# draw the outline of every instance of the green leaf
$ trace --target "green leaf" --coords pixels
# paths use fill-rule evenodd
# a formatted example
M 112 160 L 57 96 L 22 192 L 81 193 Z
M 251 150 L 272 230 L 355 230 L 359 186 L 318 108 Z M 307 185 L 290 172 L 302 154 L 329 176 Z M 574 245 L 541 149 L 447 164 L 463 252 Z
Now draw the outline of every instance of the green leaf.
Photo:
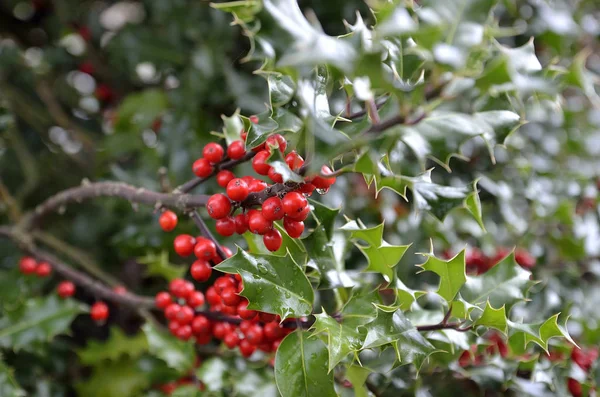
M 382 273 L 390 282 L 394 276 L 394 268 L 411 245 L 398 246 L 389 244 L 383 240 L 383 231 L 384 225 L 383 223 L 375 227 L 367 228 L 358 221 L 351 221 L 341 227 L 341 230 L 350 231 L 350 235 L 351 239 L 362 240 L 368 243 L 368 245 L 363 245 L 357 242 L 354 243 L 368 260 L 368 267 L 363 271 L 368 272 L 372 271 Z
M 396 292 L 397 298 L 395 303 L 401 310 L 406 311 L 410 310 L 414 302 L 420 297 L 427 293 L 424 291 L 414 290 L 408 287 L 398 278 L 394 282 L 393 286 Z
M 243 279 L 244 288 L 240 294 L 248 299 L 249 303 L 248 308 L 270 313 L 279 314 L 282 319 L 305 316 L 311 314 L 314 297 L 314 292 L 303 270 L 289 254 L 283 257 L 271 255 L 255 255 L 247 253 L 238 247 L 237 253 L 215 267 L 214 269 L 228 273 L 239 273 Z
M 404 315 L 401 310 L 396 310 L 377 305 L 377 318 L 364 326 L 367 330 L 367 334 L 362 348 L 365 349 L 383 346 L 389 344 L 393 344 L 399 360 L 401 364 L 413 363 L 418 371 L 427 357 L 435 351 L 434 346 L 426 340 Z
M 335 221 L 340 212 L 341 208 L 332 209 L 326 206 L 319 202 L 309 198 L 309 202 L 312 208 L 311 215 L 317 220 L 318 224 L 323 226 L 325 232 L 328 240 L 332 239 L 334 229 Z
M 117 325 L 110 328 L 110 337 L 105 341 L 100 341 L 90 340 L 88 344 L 83 348 L 76 350 L 82 364 L 89 365 L 94 365 L 106 360 L 117 361 L 123 354 L 132 358 L 136 358 L 148 350 L 148 344 L 145 335 L 141 333 L 131 336 L 127 336 Z
M 217 356 L 203 362 L 201 366 L 196 372 L 198 379 L 201 380 L 209 391 L 219 391 L 223 389 L 225 376 L 228 370 L 228 367 L 222 359 Z
M 360 351 L 366 334 L 365 330 L 357 327 L 358 323 L 352 318 L 347 320 L 343 319 L 339 322 L 327 314 L 324 312 L 314 315 L 316 320 L 312 327 L 316 334 L 321 333 L 326 333 L 328 338 L 327 348 L 329 352 L 329 362 L 328 371 L 332 371 L 338 363 L 347 357 L 349 353 Z
M 277 73 L 268 73 L 267 77 L 270 99 L 270 103 L 273 108 L 283 106 L 291 100 L 295 91 L 295 84 L 292 78 L 289 76 Z
M 427 210 L 438 219 L 443 221 L 447 214 L 453 209 L 462 205 L 468 191 L 465 187 L 458 187 L 442 186 L 432 182 L 431 169 L 415 177 L 397 176 L 389 176 L 381 178 L 378 182 L 377 190 L 380 191 L 386 188 L 396 192 L 408 202 L 407 189 L 412 190 L 414 204 L 417 211 Z
M 244 125 L 242 120 L 239 114 L 239 109 L 238 109 L 230 116 L 221 115 L 223 122 L 223 132 L 226 140 L 227 146 L 233 142 L 241 139 L 241 133 L 244 129 Z
M 278 66 L 312 66 L 328 64 L 347 72 L 351 70 L 358 52 L 347 42 L 325 34 L 316 28 L 307 21 L 295 0 L 263 0 L 263 6 L 277 24 L 279 28 L 288 34 L 293 39 L 278 63 Z
M 371 371 L 368 369 L 353 365 L 352 365 L 347 368 L 346 373 L 346 377 L 351 383 L 354 389 L 355 397 L 368 397 L 369 395 L 365 386 L 364 385 Z
M 56 335 L 69 332 L 70 324 L 77 315 L 87 311 L 87 306 L 70 299 L 62 300 L 53 294 L 46 297 L 30 298 L 21 310 L 14 315 L 9 316 L 5 314 L 0 320 L 0 346 L 17 351 L 22 349 L 29 350 L 36 348 L 43 344 L 51 341 Z
M 117 132 L 131 133 L 132 132 L 139 132 L 151 126 L 154 121 L 167 109 L 168 105 L 167 97 L 162 90 L 154 89 L 147 89 L 141 92 L 129 94 L 123 101 L 120 106 L 118 112 L 117 120 L 115 125 Z
M 259 118 L 257 123 L 250 123 L 250 128 L 248 129 L 248 133 L 246 141 L 246 148 L 253 148 L 260 145 L 266 141 L 266 139 L 278 129 L 278 124 L 272 117 L 272 111 L 268 110 L 268 111 L 255 115 Z
M 595 86 L 595 82 L 597 82 L 599 77 L 586 68 L 586 63 L 591 51 L 581 51 L 574 59 L 565 78 L 566 82 L 581 89 L 587 97 L 594 105 L 596 108 L 600 108 L 600 96 L 596 91 Z
M 311 337 L 308 332 L 298 330 L 288 335 L 281 343 L 277 351 L 275 361 L 275 377 L 278 389 L 283 397 L 333 397 L 337 396 L 333 384 L 333 373 L 328 372 L 328 354 L 326 346 L 320 339 Z
M 22 397 L 26 396 L 25 391 L 19 385 L 14 377 L 13 369 L 7 366 L 4 362 L 0 360 L 0 395 L 7 397 Z
M 136 362 L 130 358 L 126 358 L 115 362 L 107 363 L 101 366 L 95 367 L 91 375 L 87 380 L 78 382 L 75 385 L 78 395 L 92 397 L 131 397 L 138 396 L 149 384 L 150 380 L 146 374 L 138 368 Z
M 193 344 L 182 341 L 169 333 L 158 329 L 148 322 L 141 327 L 146 337 L 150 353 L 164 361 L 169 367 L 174 369 L 181 373 L 188 371 L 193 367 L 195 355 L 194 351 Z
M 309 260 L 306 267 L 318 269 L 320 277 L 319 289 L 328 289 L 342 287 L 351 287 L 355 284 L 344 271 L 343 264 L 339 262 L 334 253 L 333 248 L 333 244 L 328 238 L 323 225 L 318 225 L 311 234 L 302 240 L 307 250 Z
M 481 228 L 483 232 L 486 232 L 485 226 L 483 221 L 481 203 L 478 192 L 477 187 L 477 180 L 473 182 L 473 192 L 466 197 L 463 204 L 464 206 L 477 222 Z
M 216 9 L 234 14 L 236 18 L 240 20 L 245 22 L 249 22 L 253 20 L 255 16 L 261 9 L 262 5 L 260 0 L 237 0 L 235 1 L 230 1 L 221 3 L 217 3 L 211 2 L 210 6 Z
M 177 387 L 169 396 L 172 397 L 201 397 L 204 392 L 200 391 L 198 386 L 190 385 L 185 385 Z
M 564 338 L 571 343 L 575 345 L 575 343 L 571 338 L 566 328 L 566 320 L 564 326 L 558 324 L 558 320 L 559 314 L 555 314 L 543 323 L 529 324 L 517 323 L 509 320 L 507 323 L 509 328 L 510 344 L 516 354 L 523 354 L 530 343 L 534 343 L 543 348 L 547 353 L 550 339 L 559 337 Z
M 454 257 L 446 261 L 435 257 L 432 253 L 426 255 L 428 260 L 423 264 L 419 266 L 425 271 L 430 271 L 436 273 L 440 278 L 440 284 L 437 293 L 449 302 L 451 302 L 455 297 L 467 280 L 465 271 L 466 267 L 465 262 L 465 251 L 464 249 Z
M 488 300 L 481 316 L 474 322 L 474 326 L 484 326 L 496 329 L 500 331 L 504 334 L 506 334 L 508 329 L 506 311 L 504 305 L 498 309 L 495 309 L 491 306 Z
M 177 266 L 169 262 L 169 256 L 168 251 L 164 250 L 159 253 L 161 254 L 149 253 L 143 257 L 137 258 L 138 262 L 147 266 L 146 273 L 149 276 L 158 276 L 163 277 L 169 281 L 173 279 L 183 277 L 186 271 L 185 267 Z
M 494 307 L 500 307 L 505 305 L 509 311 L 515 303 L 525 300 L 528 289 L 536 283 L 530 279 L 531 273 L 518 265 L 515 260 L 513 252 L 485 273 L 479 276 L 467 277 L 467 281 L 461 291 L 461 295 L 467 302 L 477 305 L 487 302 Z

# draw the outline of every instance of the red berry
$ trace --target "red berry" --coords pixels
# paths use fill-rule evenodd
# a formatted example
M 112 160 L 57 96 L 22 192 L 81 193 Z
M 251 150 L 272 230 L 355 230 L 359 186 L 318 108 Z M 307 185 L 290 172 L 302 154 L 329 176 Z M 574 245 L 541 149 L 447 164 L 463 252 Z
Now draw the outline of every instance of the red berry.
M 168 320 L 174 320 L 179 312 L 181 311 L 181 307 L 180 305 L 175 303 L 171 303 L 166 307 L 164 312 L 165 316 Z
M 258 311 L 246 309 L 249 303 L 247 300 L 242 300 L 239 304 L 237 308 L 238 316 L 244 320 L 251 320 L 255 318 L 257 314 L 257 312 Z
M 282 236 L 280 232 L 276 229 L 272 229 L 266 233 L 263 237 L 263 242 L 265 246 L 268 250 L 272 252 L 277 251 L 281 247 L 282 243 Z
M 198 316 L 197 316 L 193 319 L 191 324 L 192 330 L 195 335 L 205 334 L 211 332 L 211 324 L 209 320 L 205 317 L 200 315 Z
M 164 292 L 159 292 L 155 297 L 155 303 L 156 307 L 160 309 L 164 309 L 173 302 L 170 294 L 168 292 L 162 291 Z
M 107 305 L 103 302 L 100 301 L 93 304 L 90 310 L 90 315 L 93 320 L 97 322 L 101 322 L 106 320 L 109 314 L 109 309 Z
M 211 342 L 212 338 L 212 334 L 210 333 L 206 333 L 208 334 L 201 334 L 196 336 L 195 340 L 196 344 L 201 345 L 205 345 Z
M 115 294 L 123 295 L 127 293 L 127 289 L 125 287 L 121 285 L 116 285 L 118 286 L 113 287 L 113 292 L 117 293 Z
M 229 324 L 227 323 L 220 322 L 215 324 L 214 325 L 212 331 L 213 336 L 218 339 L 223 339 L 227 334 L 227 333 L 231 332 L 231 328 Z
M 58 295 L 62 298 L 67 298 L 73 296 L 75 292 L 75 285 L 70 281 L 62 281 L 57 287 L 57 291 Z
M 194 318 L 194 311 L 191 307 L 187 306 L 182 306 L 175 316 L 174 320 L 176 321 L 181 325 L 183 325 L 191 323 Z
M 298 190 L 299 192 L 309 196 L 311 196 L 313 192 L 316 188 L 315 187 L 312 183 L 303 183 Z
M 248 185 L 249 187 L 250 192 L 260 192 L 264 190 L 264 189 L 268 187 L 268 184 L 261 180 L 255 179 Z
M 266 163 L 267 159 L 270 157 L 270 153 L 265 150 L 258 152 L 254 157 L 252 161 L 252 166 L 255 172 L 260 175 L 268 175 L 269 170 L 272 169 L 270 165 Z
M 79 70 L 80 71 L 87 74 L 92 75 L 94 74 L 94 69 L 95 69 L 92 63 L 90 62 L 84 62 L 80 64 L 78 68 Z
M 296 151 L 292 151 L 285 157 L 285 161 L 289 168 L 294 171 L 298 169 L 304 164 L 304 160 Z
M 188 282 L 180 278 L 177 278 L 172 280 L 169 284 L 169 290 L 172 295 L 178 298 L 185 299 L 194 289 L 192 284 L 191 288 L 191 291 L 190 291 Z
M 239 325 L 239 330 L 245 335 L 246 332 L 252 327 L 254 323 L 251 321 L 242 321 Z
M 232 278 L 228 276 L 222 276 L 215 280 L 215 281 L 213 285 L 216 291 L 220 296 L 224 290 L 228 288 L 234 288 L 235 284 Z
M 202 237 L 198 237 L 195 244 L 194 248 L 194 252 L 195 256 L 199 259 L 206 260 L 206 261 L 210 260 L 217 255 L 216 246 L 214 242 L 206 238 Z
M 216 232 L 222 236 L 227 237 L 233 235 L 236 231 L 236 225 L 235 221 L 233 217 L 228 217 L 217 220 L 215 224 Z
M 248 196 L 250 192 L 247 182 L 240 178 L 235 178 L 230 181 L 227 186 L 226 189 L 227 196 L 234 201 L 241 201 L 245 200 Z
M 213 164 L 218 163 L 222 160 L 224 154 L 224 150 L 222 146 L 216 143 L 212 142 L 206 145 L 203 149 L 203 157 Z
M 287 142 L 285 138 L 282 135 L 278 134 L 273 134 L 267 138 L 265 144 L 266 142 L 267 147 L 278 147 L 281 153 L 284 153 L 287 146 Z
M 534 267 L 536 263 L 536 259 L 530 253 L 525 250 L 521 249 L 517 249 L 515 252 L 515 259 L 518 264 L 522 267 L 526 269 L 530 269 Z
M 226 315 L 234 316 L 237 315 L 237 306 L 227 306 L 225 305 L 221 308 L 221 312 Z
M 213 168 L 209 161 L 205 158 L 199 158 L 193 163 L 192 168 L 193 172 L 196 176 L 201 178 L 205 178 L 211 175 L 213 171 Z
M 206 299 L 212 307 L 213 306 L 221 304 L 221 299 L 218 293 L 214 287 L 213 285 L 206 290 L 205 295 Z
M 256 324 L 254 324 L 245 334 L 245 339 L 249 341 L 252 345 L 258 345 L 262 343 L 264 338 L 264 334 L 263 329 L 260 325 Z
M 222 290 L 220 295 L 222 300 L 223 304 L 227 306 L 237 306 L 241 300 L 241 298 L 237 293 L 236 289 L 232 287 L 230 287 Z
M 304 230 L 304 222 L 302 221 L 296 221 L 287 217 L 285 217 L 283 222 L 283 226 L 289 236 L 293 238 L 299 238 L 302 234 Z
M 239 348 L 240 352 L 243 356 L 247 358 L 251 356 L 255 352 L 256 348 L 253 344 L 250 343 L 247 339 L 243 339 L 239 344 Z
M 205 299 L 204 294 L 200 291 L 195 291 L 190 294 L 189 295 L 186 300 L 187 303 L 190 307 L 195 308 L 204 305 L 205 301 Z
M 243 130 L 242 130 L 240 134 L 240 137 L 243 142 L 245 142 L 247 138 L 247 132 Z
M 573 378 L 568 378 L 567 383 L 568 389 L 572 396 L 575 397 L 581 397 L 583 394 L 582 386 L 580 382 Z
M 168 210 L 164 212 L 163 212 L 159 218 L 159 224 L 163 231 L 168 232 L 174 230 L 177 225 L 178 220 L 177 215 L 173 212 Z
M 264 335 L 266 339 L 271 341 L 282 338 L 284 333 L 284 332 L 282 327 L 281 327 L 279 323 L 275 322 L 269 322 L 271 323 L 266 323 L 264 326 Z
M 249 215 L 248 226 L 250 231 L 255 234 L 260 234 L 262 235 L 271 230 L 272 226 L 272 221 L 268 221 L 263 215 L 260 211 L 250 212 Z
M 219 172 L 218 172 L 216 176 L 216 180 L 219 186 L 225 188 L 230 181 L 235 178 L 235 176 L 232 171 L 227 170 L 223 170 Z
M 174 249 L 177 254 L 183 257 L 186 257 L 192 254 L 194 251 L 195 238 L 193 236 L 185 234 L 177 236 L 174 240 Z
M 237 334 L 237 333 L 233 331 L 226 334 L 224 339 L 223 340 L 225 344 L 226 344 L 228 348 L 232 349 L 236 347 L 240 341 L 240 339 Z
M 318 175 L 313 178 L 311 182 L 316 188 L 321 189 L 327 189 L 336 182 L 336 177 L 326 177 Z M 321 174 L 325 175 L 330 175 L 334 172 L 327 166 L 323 165 L 321 169 Z
M 211 276 L 212 272 L 212 268 L 207 260 L 200 259 L 193 262 L 190 268 L 191 275 L 196 281 L 203 282 L 207 281 Z
M 308 207 L 308 202 L 306 198 L 300 193 L 296 192 L 288 192 L 284 197 L 282 201 L 283 207 L 285 214 L 293 219 L 303 213 Z
M 238 214 L 234 219 L 235 223 L 236 233 L 241 234 L 245 233 L 248 229 L 248 215 L 245 213 L 241 213 L 243 214 Z
M 190 325 L 181 325 L 177 330 L 175 334 L 176 337 L 182 340 L 186 341 L 190 339 L 192 335 L 192 329 Z
M 256 124 L 260 121 L 259 120 L 258 116 L 254 115 L 251 115 L 249 118 L 250 122 L 254 124 Z
M 245 146 L 243 141 L 241 140 L 236 140 L 229 145 L 227 149 L 227 154 L 230 159 L 235 160 L 241 159 L 245 154 Z
M 20 272 L 27 275 L 30 274 L 35 273 L 37 268 L 37 263 L 35 259 L 31 257 L 22 257 L 19 262 L 19 266 Z
M 225 246 L 221 246 L 221 248 L 225 254 L 226 257 L 229 258 L 232 256 L 233 256 L 233 252 L 227 247 Z M 237 273 L 235 276 L 239 276 Z
M 100 101 L 107 102 L 111 101 L 113 98 L 113 92 L 109 85 L 103 84 L 99 84 L 96 89 L 95 94 L 96 96 Z
M 275 183 L 283 183 L 283 176 L 280 174 L 276 172 L 274 168 L 270 168 L 268 172 L 268 177 Z
M 283 209 L 282 202 L 280 198 L 276 196 L 269 198 L 263 202 L 262 207 L 262 216 L 269 221 L 274 221 L 279 220 L 283 218 L 285 214 Z
M 170 321 L 168 325 L 169 331 L 175 336 L 177 336 L 177 330 L 179 329 L 180 325 L 180 324 L 175 321 Z
M 39 277 L 46 277 L 50 275 L 52 271 L 52 269 L 51 265 L 47 262 L 40 262 L 35 270 L 36 275 Z
M 310 212 L 310 208 L 309 206 L 305 206 L 303 210 L 299 212 L 292 216 L 293 215 L 285 215 L 292 220 L 297 221 L 303 221 L 307 219 L 308 215 Z
M 214 219 L 220 219 L 228 216 L 231 211 L 231 203 L 229 199 L 223 194 L 218 193 L 213 195 L 208 199 L 206 207 L 209 215 L 211 217 Z M 228 184 L 228 186 L 233 182 L 233 181 Z

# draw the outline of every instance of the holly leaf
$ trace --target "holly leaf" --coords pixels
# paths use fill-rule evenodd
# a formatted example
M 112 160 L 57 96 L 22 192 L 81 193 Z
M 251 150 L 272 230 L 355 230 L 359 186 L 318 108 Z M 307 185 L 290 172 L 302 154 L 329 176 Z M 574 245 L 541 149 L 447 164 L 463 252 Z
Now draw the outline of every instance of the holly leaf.
M 548 345 L 551 338 L 564 338 L 575 346 L 576 344 L 572 339 L 569 334 L 566 327 L 566 320 L 564 325 L 558 324 L 558 320 L 559 314 L 555 314 L 544 322 L 532 324 L 519 323 L 508 320 L 507 324 L 509 328 L 509 341 L 511 346 L 516 354 L 522 354 L 526 351 L 527 347 L 530 343 L 534 343 L 543 348 L 546 353 L 548 353 Z
M 211 2 L 210 5 L 211 7 L 225 12 L 229 12 L 235 15 L 236 19 L 245 22 L 249 22 L 253 20 L 258 12 L 262 9 L 262 5 L 260 0 L 236 0 L 232 1 L 220 3 Z
M 224 378 L 228 371 L 228 366 L 220 357 L 214 357 L 203 362 L 200 368 L 196 371 L 196 375 L 204 384 L 207 389 L 214 392 L 222 390 L 224 385 Z
M 329 289 L 341 287 L 350 287 L 354 286 L 354 282 L 343 269 L 343 264 L 338 261 L 333 250 L 333 244 L 328 238 L 325 229 L 323 225 L 318 225 L 311 234 L 302 240 L 307 250 L 309 260 L 306 267 L 315 268 L 318 270 L 320 276 L 319 289 Z
M 194 351 L 193 344 L 179 340 L 169 333 L 158 329 L 148 322 L 141 327 L 146 337 L 150 353 L 164 361 L 169 367 L 174 369 L 181 373 L 188 371 L 193 367 L 195 355 Z
M 312 338 L 308 332 L 298 330 L 288 335 L 281 343 L 277 351 L 275 359 L 275 377 L 277 386 L 282 397 L 310 397 L 314 396 L 337 397 L 333 384 L 333 373 L 328 372 L 328 352 L 324 343 L 318 338 Z
M 424 271 L 430 271 L 436 273 L 440 278 L 440 283 L 437 292 L 440 296 L 444 298 L 447 302 L 451 302 L 455 297 L 467 280 L 465 271 L 466 267 L 465 262 L 465 251 L 464 249 L 454 257 L 446 261 L 435 257 L 432 253 L 424 254 L 427 258 L 427 261 L 423 264 L 417 266 L 421 267 Z
M 164 250 L 159 253 L 161 254 L 149 253 L 143 257 L 137 258 L 138 262 L 146 265 L 146 275 L 151 276 L 157 276 L 162 277 L 170 281 L 174 279 L 183 277 L 186 271 L 185 267 L 177 266 L 169 262 L 169 256 L 168 251 Z
M 347 368 L 345 376 L 349 380 L 352 385 L 354 389 L 355 397 L 368 397 L 369 395 L 365 386 L 364 385 L 368 377 L 371 372 L 370 370 L 359 366 L 352 365 Z
M 484 326 L 496 329 L 500 331 L 506 335 L 508 329 L 506 311 L 504 305 L 498 309 L 494 309 L 488 300 L 484 309 L 480 317 L 474 322 L 473 326 Z
M 273 252 L 269 251 L 264 245 L 262 236 L 248 232 L 244 233 L 244 237 L 248 245 L 250 252 L 263 254 L 267 255 L 286 256 L 288 252 L 300 263 L 305 263 L 307 254 L 306 249 L 303 245 L 301 240 L 291 238 L 280 224 L 274 223 L 274 227 L 279 230 L 282 236 L 282 245 L 277 251 Z
M 481 204 L 477 188 L 477 184 L 478 180 L 473 181 L 473 191 L 465 199 L 463 203 L 464 208 L 470 213 L 480 226 L 483 232 L 487 233 L 483 220 Z
M 530 272 L 520 267 L 515 261 L 514 252 L 513 252 L 485 273 L 478 276 L 468 276 L 465 284 L 461 290 L 462 297 L 468 302 L 475 305 L 483 304 L 487 301 L 494 307 L 502 307 L 504 304 L 509 311 L 516 302 L 525 300 L 530 287 L 537 282 L 530 280 L 531 274 Z
M 4 362 L 0 360 L 0 395 L 8 397 L 22 397 L 26 396 L 25 391 L 19 385 L 14 377 L 14 373 L 13 369 L 7 366 Z
M 377 318 L 364 326 L 367 330 L 367 334 L 362 348 L 367 349 L 392 344 L 395 348 L 398 360 L 402 364 L 414 363 L 418 371 L 427 357 L 435 351 L 434 346 L 424 338 L 408 319 L 404 315 L 401 310 L 377 305 Z
M 162 90 L 154 89 L 147 89 L 137 93 L 129 94 L 122 102 L 119 108 L 115 126 L 116 131 L 126 133 L 139 132 L 151 126 L 154 121 L 168 108 L 168 98 Z
M 424 291 L 414 290 L 408 287 L 398 278 L 394 281 L 393 288 L 395 289 L 397 298 L 395 303 L 401 310 L 406 311 L 411 310 L 413 303 L 420 297 L 427 293 Z
M 129 356 L 131 358 L 136 358 L 148 350 L 148 343 L 145 335 L 141 333 L 131 336 L 127 336 L 118 326 L 113 326 L 110 330 L 109 338 L 105 341 L 100 341 L 90 340 L 88 344 L 83 348 L 76 350 L 82 364 L 87 365 L 95 365 L 105 360 L 116 361 L 123 355 Z
M 244 129 L 244 125 L 242 120 L 240 116 L 239 109 L 235 109 L 237 110 L 230 116 L 221 115 L 223 122 L 223 133 L 227 143 L 227 145 L 231 144 L 233 141 L 240 140 L 240 134 Z
M 329 352 L 329 362 L 328 371 L 332 371 L 339 362 L 346 358 L 349 353 L 360 351 L 366 334 L 365 330 L 356 326 L 361 324 L 356 322 L 356 317 L 348 319 L 343 318 L 340 322 L 333 318 L 323 311 L 323 312 L 315 315 L 315 322 L 311 328 L 315 330 L 315 334 L 325 333 L 328 339 L 327 348 Z
M 276 131 L 278 127 L 278 123 L 272 118 L 272 111 L 268 110 L 255 116 L 259 119 L 256 123 L 250 123 L 250 127 L 248 130 L 248 134 L 246 140 L 246 148 L 253 148 L 260 145 L 265 142 L 268 137 Z
M 131 397 L 136 396 L 149 386 L 150 380 L 146 373 L 145 373 L 138 368 L 136 362 L 130 358 L 126 358 L 115 362 L 106 363 L 103 365 L 95 367 L 91 375 L 87 380 L 81 381 L 75 384 L 78 395 L 93 397 Z
M 359 221 L 351 221 L 341 227 L 341 230 L 350 231 L 350 238 L 354 240 L 362 240 L 369 245 L 364 245 L 356 241 L 354 243 L 368 260 L 368 267 L 363 271 L 368 272 L 372 271 L 380 273 L 386 277 L 388 281 L 392 280 L 395 274 L 393 269 L 404 255 L 410 245 L 399 246 L 389 244 L 383 240 L 383 223 L 375 227 L 367 228 Z
M 325 232 L 328 240 L 332 239 L 334 229 L 335 221 L 341 209 L 341 208 L 332 209 L 326 206 L 319 202 L 309 198 L 309 202 L 312 208 L 311 215 L 317 220 L 318 224 L 323 226 Z
M 295 91 L 295 84 L 293 80 L 290 76 L 277 73 L 267 73 L 266 77 L 268 83 L 270 103 L 273 108 L 283 106 L 291 100 Z
M 17 351 L 22 349 L 27 350 L 32 350 L 43 344 L 51 341 L 57 334 L 69 333 L 70 324 L 77 315 L 87 311 L 87 306 L 71 299 L 63 300 L 52 294 L 45 297 L 38 297 L 27 300 L 24 306 L 10 316 L 6 313 L 0 320 L 0 346 Z
M 282 319 L 305 316 L 311 314 L 314 297 L 314 292 L 302 268 L 297 264 L 289 253 L 283 257 L 271 255 L 256 255 L 247 253 L 238 247 L 237 253 L 215 267 L 215 269 L 226 273 L 239 273 L 243 279 L 244 289 L 239 293 L 248 299 L 249 303 L 248 308 L 265 312 L 279 314 Z

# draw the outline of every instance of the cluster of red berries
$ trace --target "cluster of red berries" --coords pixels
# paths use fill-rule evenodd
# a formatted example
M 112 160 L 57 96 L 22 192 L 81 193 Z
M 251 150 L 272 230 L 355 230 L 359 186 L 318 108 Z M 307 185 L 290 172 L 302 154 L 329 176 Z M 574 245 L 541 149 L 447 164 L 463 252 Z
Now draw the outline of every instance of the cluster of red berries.
M 466 253 L 465 261 L 467 273 L 480 275 L 487 272 L 510 254 L 510 250 L 503 248 L 498 248 L 494 256 L 487 256 L 480 250 L 476 248 L 471 248 Z M 520 266 L 526 269 L 530 269 L 534 267 L 536 263 L 536 259 L 527 251 L 523 249 L 515 249 L 515 260 Z M 453 256 L 450 252 L 445 252 L 444 256 L 449 259 Z
M 282 220 L 284 229 L 293 238 L 299 238 L 304 230 L 304 221 L 308 216 L 310 209 L 306 196 L 310 196 L 315 189 L 326 190 L 337 180 L 334 176 L 328 177 L 319 175 L 305 178 L 305 183 L 296 184 L 287 192 L 270 197 L 263 201 L 260 209 L 250 209 L 242 204 L 251 193 L 261 193 L 270 186 L 267 182 L 248 175 L 238 179 L 230 170 L 220 170 L 216 176 L 217 183 L 226 190 L 226 194 L 218 193 L 211 196 L 206 205 L 209 216 L 216 220 L 216 231 L 223 236 L 230 236 L 235 233 L 242 234 L 248 231 L 262 235 L 265 246 L 271 251 L 278 251 L 282 242 L 281 232 L 272 226 L 274 221 Z M 205 178 L 213 174 L 216 165 L 222 162 L 226 154 L 229 159 L 238 160 L 246 155 L 245 141 L 246 133 L 242 132 L 241 139 L 233 142 L 226 149 L 214 142 L 208 143 L 203 150 L 203 156 L 195 161 L 192 167 L 194 174 L 199 177 Z M 283 183 L 283 178 L 267 161 L 271 155 L 271 150 L 278 149 L 284 154 L 288 143 L 281 134 L 274 134 L 267 138 L 266 142 L 251 150 L 256 153 L 252 160 L 252 166 L 257 175 L 268 176 L 273 183 Z M 285 161 L 291 170 L 298 172 L 305 162 L 294 150 L 285 155 Z M 320 174 L 327 175 L 333 173 L 329 167 L 323 166 Z M 236 209 L 242 207 L 242 212 L 234 216 Z
M 574 347 L 571 353 L 571 360 L 576 363 L 579 367 L 587 373 L 591 371 L 593 365 L 596 361 L 599 355 L 598 348 L 592 348 L 585 350 Z M 568 388 L 573 397 L 581 397 L 583 394 L 582 386 L 580 382 L 573 378 L 568 378 L 567 383 Z
M 497 354 L 504 358 L 504 357 L 508 356 L 509 352 L 508 346 L 506 343 L 498 333 L 492 333 L 486 338 L 489 342 L 484 352 L 478 352 L 478 346 L 475 344 L 470 346 L 470 350 L 465 350 L 458 359 L 458 362 L 461 367 L 476 366 L 481 365 L 484 361 L 486 354 L 490 356 Z
M 169 331 L 179 339 L 186 340 L 193 338 L 197 343 L 202 345 L 210 343 L 213 338 L 220 340 L 231 349 L 238 347 L 243 357 L 249 357 L 258 349 L 268 353 L 276 350 L 280 342 L 292 329 L 281 325 L 279 316 L 248 309 L 248 301 L 238 293 L 243 289 L 241 277 L 237 275 L 225 275 L 218 277 L 210 287 L 206 290 L 206 294 L 196 290 L 192 282 L 181 279 L 173 279 L 169 285 L 169 292 L 164 291 L 157 294 L 155 298 L 156 306 L 164 311 L 165 316 L 169 322 Z M 195 312 L 205 310 L 201 313 Z
M 52 268 L 50 264 L 46 262 L 37 262 L 34 258 L 26 256 L 21 258 L 19 262 L 19 269 L 22 274 L 26 275 L 30 275 L 34 274 L 39 277 L 46 277 L 50 275 L 52 271 Z
M 19 266 L 21 273 L 28 275 L 34 274 L 40 277 L 46 277 L 50 275 L 52 271 L 52 266 L 46 262 L 37 262 L 34 258 L 26 256 L 20 259 Z M 97 302 L 91 307 L 90 316 L 97 322 L 102 322 L 107 319 L 109 312 L 108 306 L 103 302 Z M 74 295 L 76 288 L 74 284 L 70 281 L 61 281 L 57 287 L 57 294 L 64 299 L 68 298 Z M 117 286 L 112 290 L 117 293 L 123 293 L 127 291 L 121 286 Z

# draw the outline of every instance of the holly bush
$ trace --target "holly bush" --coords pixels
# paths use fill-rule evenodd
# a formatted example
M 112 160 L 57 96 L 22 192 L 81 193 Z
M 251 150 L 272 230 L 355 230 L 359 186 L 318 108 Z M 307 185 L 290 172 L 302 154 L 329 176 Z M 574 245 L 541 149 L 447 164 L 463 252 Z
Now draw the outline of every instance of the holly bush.
M 400 396 L 595 396 L 600 373 L 597 362 L 600 339 L 600 206 L 600 97 L 597 91 L 600 69 L 600 10 L 595 0 L 344 0 L 145 1 L 5 0 L 0 7 L 0 393 L 4 396 Z

